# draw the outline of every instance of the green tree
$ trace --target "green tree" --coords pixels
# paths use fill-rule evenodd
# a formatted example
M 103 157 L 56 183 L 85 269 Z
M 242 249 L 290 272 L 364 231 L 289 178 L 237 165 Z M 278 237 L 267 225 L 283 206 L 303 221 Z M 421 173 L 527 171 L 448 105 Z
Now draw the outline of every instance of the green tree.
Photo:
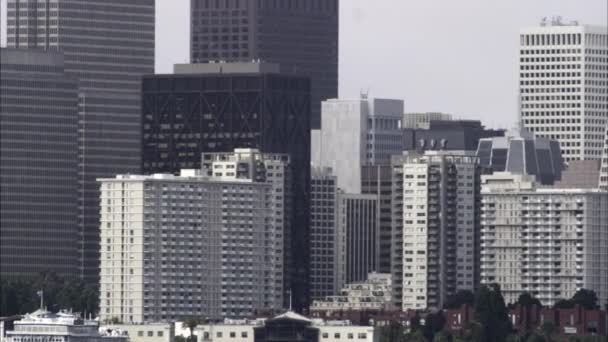
M 544 338 L 541 335 L 534 333 L 530 335 L 526 341 L 527 342 L 545 342 Z
M 548 342 L 552 342 L 553 340 L 553 336 L 558 332 L 557 328 L 553 322 L 544 322 L 539 328 L 540 333 L 545 341 Z
M 194 335 L 194 329 L 198 326 L 199 322 L 197 319 L 193 318 L 187 318 L 183 323 L 184 326 L 189 329 L 190 333 L 190 335 L 188 338 L 188 342 L 191 342 L 196 341 L 196 337 Z
M 571 299 L 563 299 L 559 300 L 555 303 L 554 308 L 561 309 L 569 309 L 573 308 L 577 305 L 579 305 L 586 309 L 590 310 L 599 308 L 597 296 L 595 292 L 591 290 L 581 289 L 575 293 Z
M 473 306 L 475 301 L 475 297 L 474 293 L 468 290 L 459 290 L 454 294 L 447 297 L 446 303 L 444 306 L 445 309 L 455 309 L 460 308 L 463 304 L 467 304 Z
M 427 340 L 423 334 L 421 330 L 414 330 L 416 331 L 412 331 L 405 336 L 405 339 L 401 340 L 397 340 L 397 341 L 410 342 L 427 342 Z
M 97 285 L 87 285 L 80 279 L 61 278 L 54 273 L 48 272 L 41 274 L 34 279 L 26 279 L 0 280 L 0 316 L 7 316 L 32 312 L 39 308 L 40 302 L 37 292 L 42 290 L 44 295 L 44 306 L 52 311 L 57 311 L 65 309 L 71 309 L 75 312 L 97 315 L 99 305 L 98 301 L 99 293 Z
M 575 305 L 579 305 L 586 309 L 590 310 L 595 309 L 599 309 L 598 300 L 596 293 L 594 291 L 585 289 L 579 289 L 574 295 L 571 300 Z
M 454 339 L 453 338 L 452 334 L 448 331 L 444 329 L 444 330 L 441 331 L 435 334 L 433 340 L 431 341 L 436 342 L 450 342 Z
M 423 334 L 429 341 L 433 341 L 435 334 L 443 330 L 444 326 L 445 326 L 446 320 L 442 312 L 443 311 L 439 311 L 435 313 L 430 313 L 425 316 L 425 324 L 423 328 Z
M 478 337 L 478 342 L 504 342 L 506 337 L 511 333 L 512 329 L 507 310 L 500 288 L 499 284 L 492 284 L 488 286 L 483 286 L 478 290 L 475 301 L 475 321 L 479 323 L 481 329 Z
M 523 292 L 525 293 L 520 294 L 516 303 L 524 307 L 530 307 L 534 305 L 536 305 L 540 307 L 542 307 L 540 300 L 539 300 L 528 292 Z

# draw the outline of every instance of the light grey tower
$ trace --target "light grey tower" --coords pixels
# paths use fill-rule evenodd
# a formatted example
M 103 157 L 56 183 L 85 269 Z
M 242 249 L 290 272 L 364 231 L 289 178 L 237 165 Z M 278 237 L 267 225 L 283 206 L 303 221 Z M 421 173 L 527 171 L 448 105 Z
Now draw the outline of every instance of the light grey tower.
M 78 233 L 77 216 L 77 109 L 78 97 L 76 81 L 65 76 L 63 69 L 63 56 L 57 52 L 51 52 L 2 48 L 0 54 L 0 278 L 33 277 L 44 271 L 52 271 L 63 276 L 75 276 L 77 272 Z
M 520 30 L 520 68 L 519 72 L 520 112 L 523 126 L 538 136 L 558 140 L 565 160 L 597 160 L 601 158 L 603 145 L 602 136 L 608 117 L 608 94 L 604 91 L 608 85 L 608 62 L 605 57 L 608 47 L 607 27 L 582 25 L 576 22 L 564 23 L 558 16 L 549 22 L 545 20 L 537 27 L 527 28 Z
M 338 96 L 338 46 L 339 0 L 327 0 L 270 1 L 262 0 L 191 0 L 191 39 L 190 50 L 192 63 L 204 63 L 212 61 L 245 62 L 256 60 L 280 64 L 282 73 L 293 73 L 310 78 L 312 103 L 311 110 L 311 128 L 319 128 L 320 122 L 321 101 Z
M 139 173 L 141 153 L 140 100 L 141 75 L 154 72 L 155 0 L 7 0 L 7 46 L 19 48 L 38 48 L 62 51 L 64 55 L 65 74 L 78 79 L 80 96 L 79 107 L 79 218 L 81 247 L 80 260 L 81 276 L 93 281 L 97 278 L 99 270 L 99 187 L 95 180 L 100 177 L 110 177 L 120 173 Z

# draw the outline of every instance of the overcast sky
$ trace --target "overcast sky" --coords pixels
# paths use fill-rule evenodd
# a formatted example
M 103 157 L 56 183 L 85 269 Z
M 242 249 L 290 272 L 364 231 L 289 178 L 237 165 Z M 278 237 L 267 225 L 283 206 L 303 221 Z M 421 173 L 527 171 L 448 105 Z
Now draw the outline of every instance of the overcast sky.
M 562 16 L 564 21 L 575 20 L 585 24 L 608 25 L 608 0 L 345 0 L 341 0 L 340 25 L 340 97 L 356 97 L 363 90 L 376 97 L 405 99 L 406 111 L 439 111 L 451 113 L 463 118 L 478 118 L 491 127 L 511 127 L 516 120 L 517 102 L 517 78 L 518 32 L 521 27 L 538 25 L 542 17 Z M 157 0 L 156 53 L 156 71 L 162 73 L 171 72 L 173 63 L 187 62 L 189 53 L 189 0 Z M 6 0 L 0 0 L 2 7 L 2 19 L 1 44 L 5 43 L 5 12 Z

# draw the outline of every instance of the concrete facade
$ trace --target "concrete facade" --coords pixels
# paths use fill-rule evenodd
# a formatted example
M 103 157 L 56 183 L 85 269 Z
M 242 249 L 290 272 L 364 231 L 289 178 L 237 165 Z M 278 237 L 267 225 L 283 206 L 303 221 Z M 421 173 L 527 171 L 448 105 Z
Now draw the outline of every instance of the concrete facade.
M 602 159 L 600 171 L 599 185 L 601 189 L 608 191 L 608 124 L 605 129 L 605 140 L 603 157 Z
M 289 177 L 287 156 L 278 154 L 261 154 L 254 150 L 237 150 L 232 154 L 211 154 L 200 176 L 194 171 L 184 171 L 181 176 L 164 175 L 140 176 L 120 175 L 112 179 L 101 179 L 101 240 L 100 319 L 118 318 L 124 322 L 132 323 L 173 321 L 190 317 L 245 317 L 257 310 L 277 310 L 283 306 L 284 283 L 285 242 L 288 238 L 284 209 L 290 196 L 285 190 L 285 179 Z
M 312 312 L 317 311 L 321 311 L 325 313 L 336 311 L 367 310 L 390 310 L 392 307 L 392 283 L 390 274 L 370 273 L 365 281 L 348 284 L 343 288 L 338 295 L 332 296 L 328 296 L 323 299 L 314 301 L 310 309 Z
M 482 177 L 481 266 L 481 283 L 499 283 L 506 303 L 514 303 L 520 294 L 529 292 L 541 301 L 543 305 L 553 305 L 560 299 L 572 297 L 576 291 L 583 288 L 595 291 L 600 303 L 605 303 L 608 296 L 608 246 L 608 193 L 593 189 L 562 189 L 537 187 L 533 177 L 503 173 Z
M 348 193 L 361 193 L 361 166 L 366 165 L 390 164 L 391 155 L 400 154 L 402 150 L 402 134 L 400 129 L 403 112 L 403 101 L 399 100 L 377 99 L 362 98 L 353 100 L 339 99 L 326 100 L 322 104 L 322 129 L 317 133 L 313 133 L 312 148 L 312 156 L 318 158 L 311 161 L 315 166 L 330 167 L 337 177 L 339 188 Z
M 599 160 L 602 154 L 603 140 L 602 134 L 608 120 L 608 95 L 604 92 L 608 84 L 608 62 L 605 57 L 608 46 L 607 27 L 581 25 L 576 22 L 565 23 L 559 18 L 555 18 L 549 22 L 543 21 L 540 26 L 522 29 L 520 33 L 520 68 L 519 75 L 520 113 L 523 126 L 538 136 L 558 140 L 565 160 Z
M 429 112 L 425 113 L 405 113 L 403 116 L 403 122 L 402 127 L 405 129 L 429 129 L 431 121 L 441 120 L 444 121 L 451 121 L 453 118 L 451 114 L 435 112 Z
M 473 153 L 461 153 L 428 151 L 424 154 L 410 153 L 404 152 L 404 156 L 394 156 L 392 161 L 393 173 L 393 225 L 392 272 L 394 288 L 393 295 L 396 306 L 405 309 L 441 309 L 448 296 L 460 290 L 476 290 L 478 271 L 477 255 L 478 251 L 479 208 L 479 180 L 480 172 L 477 159 Z

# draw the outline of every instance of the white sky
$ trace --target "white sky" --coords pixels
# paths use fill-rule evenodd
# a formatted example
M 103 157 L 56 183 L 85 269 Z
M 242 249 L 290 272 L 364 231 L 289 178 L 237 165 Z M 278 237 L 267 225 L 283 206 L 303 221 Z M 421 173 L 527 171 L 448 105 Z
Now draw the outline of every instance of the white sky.
M 517 82 L 518 32 L 521 27 L 537 25 L 542 17 L 562 16 L 565 21 L 576 20 L 585 24 L 608 25 L 608 0 L 347 0 L 341 0 L 340 25 L 340 97 L 355 97 L 363 90 L 368 91 L 372 97 L 397 98 L 405 100 L 406 111 L 439 111 L 451 113 L 463 118 L 480 119 L 489 127 L 511 127 L 516 120 L 517 102 Z M 171 73 L 173 63 L 187 62 L 189 57 L 189 0 L 157 0 L 156 50 L 156 72 Z M 0 44 L 5 45 L 5 12 L 6 0 L 0 0 L 2 14 L 1 19 Z

